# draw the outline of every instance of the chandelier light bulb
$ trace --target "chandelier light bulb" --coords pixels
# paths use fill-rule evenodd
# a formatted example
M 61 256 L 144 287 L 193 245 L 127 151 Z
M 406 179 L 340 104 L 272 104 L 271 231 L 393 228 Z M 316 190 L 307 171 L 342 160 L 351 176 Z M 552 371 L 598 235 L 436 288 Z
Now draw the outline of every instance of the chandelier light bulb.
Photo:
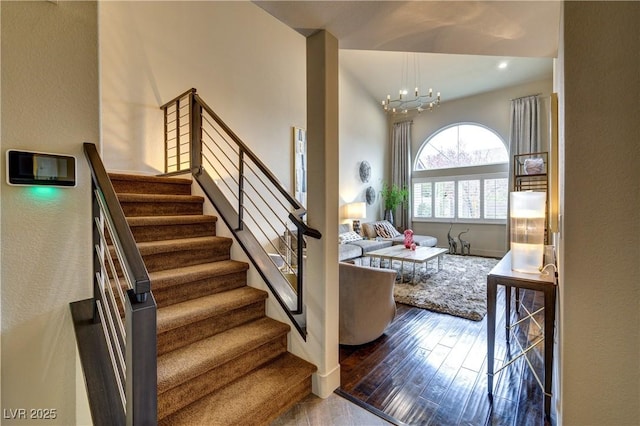
M 415 75 L 411 76 L 411 71 L 409 68 L 409 53 L 407 53 L 407 59 L 402 70 L 402 79 L 397 98 L 392 99 L 389 93 L 386 97 L 386 102 L 382 102 L 383 108 L 385 112 L 394 114 L 398 112 L 406 114 L 410 111 L 416 111 L 420 113 L 426 110 L 432 111 L 434 107 L 439 107 L 441 100 L 441 93 L 437 91 L 437 97 L 434 97 L 434 89 L 430 87 L 426 93 L 426 90 L 421 94 L 419 86 L 421 85 L 420 72 L 420 66 L 417 56 L 414 56 L 414 60 L 413 71 Z M 410 94 L 406 86 L 408 82 L 415 82 L 413 93 Z

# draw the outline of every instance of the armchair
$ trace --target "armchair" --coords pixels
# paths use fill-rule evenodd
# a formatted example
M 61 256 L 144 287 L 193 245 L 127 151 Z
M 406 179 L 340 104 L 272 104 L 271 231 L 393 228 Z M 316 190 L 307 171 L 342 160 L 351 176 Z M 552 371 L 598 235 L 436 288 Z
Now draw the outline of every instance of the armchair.
M 394 300 L 393 291 L 397 271 L 356 265 L 340 262 L 339 270 L 339 343 L 346 345 L 358 345 L 370 342 L 381 336 L 386 328 L 394 318 L 396 313 L 396 305 Z

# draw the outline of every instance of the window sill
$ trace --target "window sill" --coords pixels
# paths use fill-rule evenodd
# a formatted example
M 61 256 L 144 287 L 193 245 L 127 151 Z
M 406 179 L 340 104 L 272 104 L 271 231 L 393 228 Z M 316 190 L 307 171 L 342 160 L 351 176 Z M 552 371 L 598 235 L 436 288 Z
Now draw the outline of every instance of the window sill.
M 481 225 L 499 225 L 506 226 L 507 222 L 506 220 L 484 220 L 462 219 L 457 219 L 445 218 L 441 219 L 433 218 L 412 218 L 411 220 L 412 222 L 427 223 L 442 223 L 451 224 L 449 223 L 458 224 Z

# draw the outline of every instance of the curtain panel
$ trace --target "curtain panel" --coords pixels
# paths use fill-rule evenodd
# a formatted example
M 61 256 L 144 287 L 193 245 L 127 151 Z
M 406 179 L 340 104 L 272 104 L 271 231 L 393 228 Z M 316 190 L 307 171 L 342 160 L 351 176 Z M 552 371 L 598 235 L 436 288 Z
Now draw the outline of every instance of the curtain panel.
M 537 95 L 533 95 L 511 100 L 509 153 L 510 157 L 509 166 L 509 190 L 513 192 L 514 186 L 513 178 L 514 166 L 513 160 L 515 155 L 537 152 L 541 151 L 540 124 L 540 100 Z
M 394 123 L 392 131 L 391 162 L 391 176 L 392 174 L 391 184 L 396 185 L 400 188 L 405 188 L 410 189 L 411 169 L 411 156 L 410 152 L 411 140 L 411 121 L 404 121 L 406 122 Z M 407 203 L 403 205 L 394 213 L 395 217 L 395 226 L 403 230 L 410 227 L 410 209 L 411 199 Z

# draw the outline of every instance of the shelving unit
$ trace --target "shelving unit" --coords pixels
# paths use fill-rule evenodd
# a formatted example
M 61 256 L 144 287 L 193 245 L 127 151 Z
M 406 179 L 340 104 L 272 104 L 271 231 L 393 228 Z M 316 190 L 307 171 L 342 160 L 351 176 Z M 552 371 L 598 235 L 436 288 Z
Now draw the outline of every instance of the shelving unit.
M 545 226 L 545 244 L 549 244 L 549 231 L 550 201 L 548 163 L 548 152 L 534 152 L 536 153 L 519 154 L 514 156 L 514 191 L 529 191 L 546 192 L 547 196 Z

